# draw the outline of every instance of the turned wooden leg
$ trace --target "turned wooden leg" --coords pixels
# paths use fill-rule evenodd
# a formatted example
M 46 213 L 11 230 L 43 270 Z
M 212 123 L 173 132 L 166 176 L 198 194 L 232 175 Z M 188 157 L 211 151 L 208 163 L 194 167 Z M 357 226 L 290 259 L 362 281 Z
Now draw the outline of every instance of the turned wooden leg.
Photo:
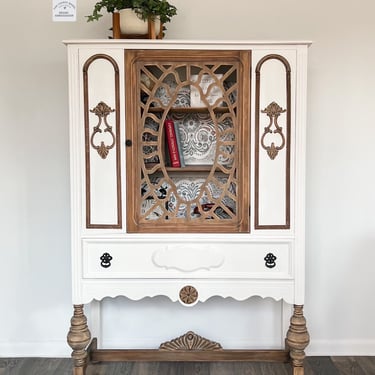
M 74 361 L 73 375 L 85 375 L 85 371 L 87 363 L 87 357 L 88 355 L 86 349 L 91 339 L 91 335 L 87 325 L 87 320 L 83 310 L 83 305 L 74 305 L 74 314 L 71 320 L 71 326 L 69 332 L 67 336 L 67 340 L 69 345 L 73 350 L 71 355 Z
M 310 340 L 306 325 L 306 320 L 303 314 L 303 305 L 294 305 L 294 313 L 290 320 L 290 326 L 288 332 L 287 331 L 286 343 L 290 351 L 291 362 L 293 370 L 293 375 L 304 375 L 304 367 L 303 367 L 305 355 L 304 349 L 306 348 Z

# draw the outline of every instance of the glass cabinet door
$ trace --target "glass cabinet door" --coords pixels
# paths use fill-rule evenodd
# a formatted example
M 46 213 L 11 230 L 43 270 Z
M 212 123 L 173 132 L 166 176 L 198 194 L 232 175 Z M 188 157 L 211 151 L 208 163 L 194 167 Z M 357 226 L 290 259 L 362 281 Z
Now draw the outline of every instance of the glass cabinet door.
M 127 227 L 127 232 L 249 232 L 249 224 L 250 84 L 250 52 L 232 51 L 169 51 L 161 50 L 141 51 L 126 51 L 126 109 Z

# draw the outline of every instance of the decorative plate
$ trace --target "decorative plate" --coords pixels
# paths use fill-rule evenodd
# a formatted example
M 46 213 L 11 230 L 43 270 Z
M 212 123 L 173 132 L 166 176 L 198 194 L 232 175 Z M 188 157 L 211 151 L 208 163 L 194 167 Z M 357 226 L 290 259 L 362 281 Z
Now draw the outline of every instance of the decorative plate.
M 211 165 L 215 162 L 217 137 L 215 124 L 209 113 L 195 113 L 193 114 L 174 114 L 173 119 L 179 130 L 185 165 Z M 218 157 L 219 164 L 226 165 L 233 163 L 233 158 L 227 155 L 233 155 L 233 145 L 224 145 L 219 149 L 222 151 Z M 233 127 L 230 118 L 226 118 L 221 124 L 218 124 L 218 131 L 223 131 Z M 235 137 L 233 132 L 229 132 L 224 135 L 220 136 L 221 142 L 229 141 L 233 141 Z
M 226 207 L 216 207 L 214 212 L 219 218 L 226 219 L 231 217 L 226 211 L 236 212 L 236 202 L 227 195 L 224 195 L 219 202 L 215 201 L 222 196 L 224 187 L 219 184 L 226 184 L 227 179 L 223 177 L 216 178 L 218 182 L 217 184 L 210 182 L 206 185 L 206 179 L 189 177 L 179 178 L 174 178 L 173 181 L 176 187 L 177 197 L 171 189 L 170 185 L 166 182 L 162 182 L 162 178 L 156 177 L 150 181 L 156 187 L 153 192 L 158 200 L 155 200 L 151 195 L 147 194 L 150 190 L 147 184 L 143 182 L 142 189 L 142 195 L 147 199 L 142 200 L 141 215 L 143 216 L 148 212 L 146 219 L 159 219 L 166 211 L 173 212 L 176 218 L 187 218 L 187 208 L 190 203 L 190 212 L 189 217 L 193 218 L 201 215 L 199 208 L 205 211 L 209 211 L 213 205 L 217 204 Z M 232 183 L 229 187 L 229 191 L 234 197 L 236 194 L 235 188 Z M 165 210 L 159 204 L 165 204 Z M 207 186 L 202 193 L 202 186 Z M 163 201 L 166 197 L 168 200 Z
M 174 95 L 177 88 L 177 83 L 173 76 L 168 75 L 156 90 L 155 94 L 155 98 L 159 99 L 163 107 L 164 106 L 169 106 L 171 99 Z M 190 107 L 190 86 L 188 85 L 180 88 L 175 101 L 171 107 Z M 154 106 L 159 106 L 156 102 Z

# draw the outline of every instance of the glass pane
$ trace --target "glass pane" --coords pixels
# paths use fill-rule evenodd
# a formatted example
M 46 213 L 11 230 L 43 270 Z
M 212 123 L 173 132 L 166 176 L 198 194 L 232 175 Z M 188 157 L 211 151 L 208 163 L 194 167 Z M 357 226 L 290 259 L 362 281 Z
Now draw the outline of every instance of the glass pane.
M 174 222 L 181 223 L 202 222 L 207 223 L 236 221 L 238 208 L 237 156 L 238 152 L 238 129 L 237 116 L 238 68 L 237 64 L 200 63 L 152 63 L 138 62 L 139 86 L 139 135 L 141 156 L 141 183 L 138 200 L 139 204 L 139 218 L 141 223 L 151 222 L 156 223 Z

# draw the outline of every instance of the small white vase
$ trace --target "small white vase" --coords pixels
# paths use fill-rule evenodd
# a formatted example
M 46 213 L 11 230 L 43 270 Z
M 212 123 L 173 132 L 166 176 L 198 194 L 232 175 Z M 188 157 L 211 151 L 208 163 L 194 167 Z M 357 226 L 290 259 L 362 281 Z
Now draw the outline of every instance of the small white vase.
M 133 9 L 123 9 L 119 11 L 120 17 L 120 29 L 122 34 L 129 35 L 142 35 L 148 33 L 148 22 L 141 19 L 136 13 Z M 155 32 L 157 36 L 160 31 L 160 20 L 156 19 L 155 22 Z

